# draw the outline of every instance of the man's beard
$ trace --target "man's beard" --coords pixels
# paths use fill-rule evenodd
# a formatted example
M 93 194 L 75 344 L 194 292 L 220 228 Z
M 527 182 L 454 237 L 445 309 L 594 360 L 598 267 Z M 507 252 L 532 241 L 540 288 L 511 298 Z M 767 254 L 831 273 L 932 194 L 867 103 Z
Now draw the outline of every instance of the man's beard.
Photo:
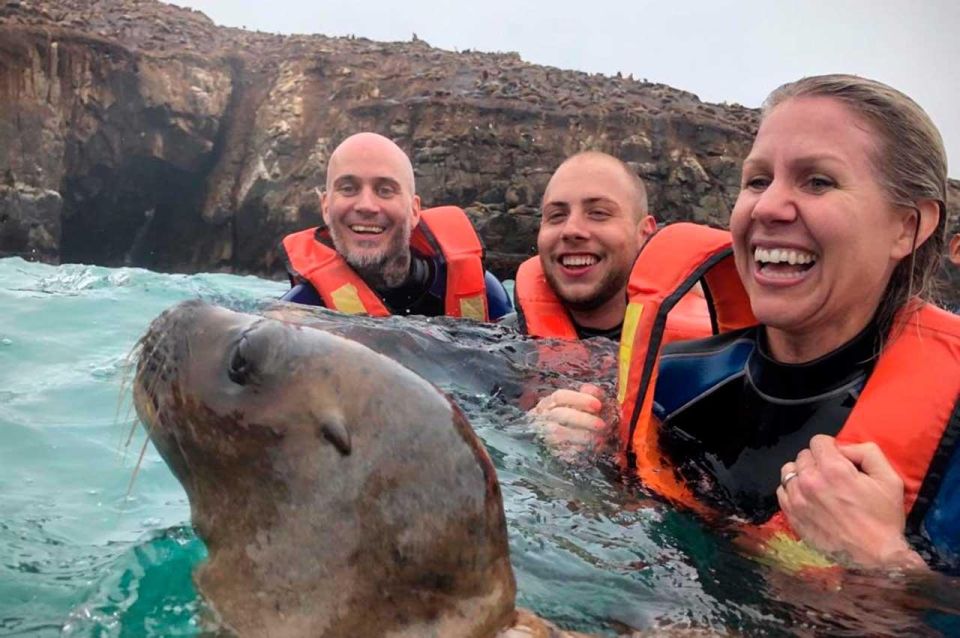
M 411 258 L 409 244 L 412 230 L 411 225 L 407 220 L 383 250 L 378 253 L 362 252 L 358 254 L 348 252 L 335 226 L 330 226 L 330 234 L 335 248 L 364 281 L 373 288 L 384 289 L 396 288 L 405 282 L 409 273 Z
M 598 309 L 619 294 L 624 294 L 626 284 L 629 277 L 629 271 L 623 272 L 609 271 L 598 284 L 593 293 L 588 296 L 569 296 L 564 294 L 550 269 L 544 269 L 544 273 L 549 284 L 567 309 L 578 312 L 588 312 Z

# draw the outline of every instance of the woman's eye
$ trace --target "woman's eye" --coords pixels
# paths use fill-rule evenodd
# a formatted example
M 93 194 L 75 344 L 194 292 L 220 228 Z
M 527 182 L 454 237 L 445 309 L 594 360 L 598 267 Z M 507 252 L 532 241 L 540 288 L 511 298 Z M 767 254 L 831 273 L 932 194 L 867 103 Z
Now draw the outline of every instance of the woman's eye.
M 808 180 L 808 184 L 811 190 L 815 192 L 821 192 L 835 186 L 835 182 L 830 178 L 823 176 L 811 176 Z
M 771 180 L 765 176 L 754 176 L 745 180 L 743 188 L 744 187 L 752 190 L 759 191 L 766 189 L 769 185 Z

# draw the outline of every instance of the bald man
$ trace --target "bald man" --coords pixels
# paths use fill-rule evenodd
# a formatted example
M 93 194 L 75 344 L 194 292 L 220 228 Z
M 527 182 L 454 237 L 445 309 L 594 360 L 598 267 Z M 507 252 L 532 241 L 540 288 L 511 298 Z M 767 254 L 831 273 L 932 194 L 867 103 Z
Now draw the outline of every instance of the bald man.
M 644 243 L 656 230 L 655 220 L 648 212 L 646 189 L 636 174 L 619 159 L 601 152 L 588 151 L 574 155 L 563 162 L 551 177 L 542 199 L 541 220 L 537 241 L 539 255 L 525 262 L 518 272 L 515 290 L 518 315 L 504 322 L 514 323 L 525 333 L 542 337 L 607 337 L 618 341 L 627 305 L 626 288 L 632 267 Z
M 349 313 L 382 316 L 391 314 L 448 315 L 483 320 L 497 319 L 513 309 L 500 281 L 483 269 L 481 243 L 464 212 L 454 206 L 424 210 L 415 191 L 414 171 L 408 157 L 395 143 L 379 134 L 362 132 L 345 139 L 329 158 L 325 189 L 320 196 L 324 226 L 288 235 L 281 244 L 292 286 L 284 300 L 328 307 Z

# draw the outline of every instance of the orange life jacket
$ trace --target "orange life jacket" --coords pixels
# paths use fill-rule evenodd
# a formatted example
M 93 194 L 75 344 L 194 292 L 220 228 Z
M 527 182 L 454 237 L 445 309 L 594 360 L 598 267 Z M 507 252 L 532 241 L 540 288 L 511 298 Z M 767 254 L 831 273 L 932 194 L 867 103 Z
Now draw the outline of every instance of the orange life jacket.
M 440 258 L 446 266 L 445 314 L 449 316 L 462 317 L 483 321 L 489 320 L 482 261 L 483 249 L 475 230 L 463 210 L 455 206 L 445 206 L 422 210 L 420 221 L 411 234 L 410 249 L 424 256 Z M 309 282 L 317 291 L 327 307 L 349 314 L 367 314 L 373 316 L 387 316 L 392 314 L 374 290 L 369 287 L 338 252 L 318 239 L 325 230 L 311 228 L 285 236 L 282 243 L 291 277 Z
M 517 272 L 515 282 L 515 300 L 521 328 L 528 334 L 535 337 L 574 340 L 579 338 L 572 318 L 546 279 L 540 258 L 536 256 L 528 259 L 521 264 Z M 698 287 L 683 296 L 668 317 L 665 341 L 700 338 L 712 334 L 711 320 L 707 303 Z M 631 279 L 638 275 L 641 268 L 659 268 L 653 260 L 644 258 L 642 251 L 631 272 Z
M 697 278 L 704 281 L 721 332 L 755 325 L 747 297 L 734 267 L 727 233 L 679 223 L 658 233 L 662 255 L 662 270 L 644 269 L 650 278 L 645 286 L 631 287 L 628 319 L 632 319 L 629 334 L 625 323 L 624 344 L 632 336 L 632 348 L 621 347 L 621 372 L 618 398 L 621 402 L 620 439 L 623 451 L 643 483 L 664 496 L 704 513 L 708 510 L 674 472 L 668 460 L 659 452 L 657 423 L 652 413 L 653 390 L 657 379 L 657 361 L 662 343 L 664 307 L 684 293 Z M 935 490 L 935 485 L 924 486 L 924 480 L 939 481 L 939 476 L 927 476 L 930 465 L 944 440 L 944 433 L 960 399 L 960 318 L 927 303 L 918 310 L 899 318 L 888 342 L 853 409 L 836 438 L 841 443 L 876 442 L 905 484 L 904 508 L 909 512 L 925 490 Z M 772 527 L 782 529 L 787 527 L 779 514 L 771 522 Z M 677 236 L 664 234 L 675 227 Z
M 648 412 L 652 407 L 653 393 L 647 391 L 655 386 L 659 355 L 663 345 L 684 338 L 696 338 L 756 324 L 734 263 L 729 232 L 690 223 L 675 223 L 662 229 L 649 240 L 634 265 L 627 291 L 628 301 L 619 353 L 618 400 L 621 407 L 620 440 L 625 443 L 632 442 L 638 412 L 642 408 Z M 713 330 L 691 336 L 687 321 L 675 326 L 671 322 L 672 312 L 699 283 L 703 292 Z
M 533 337 L 575 340 L 579 338 L 572 319 L 546 279 L 539 255 L 526 260 L 519 266 L 515 279 L 514 293 L 516 309 L 519 316 L 521 330 Z

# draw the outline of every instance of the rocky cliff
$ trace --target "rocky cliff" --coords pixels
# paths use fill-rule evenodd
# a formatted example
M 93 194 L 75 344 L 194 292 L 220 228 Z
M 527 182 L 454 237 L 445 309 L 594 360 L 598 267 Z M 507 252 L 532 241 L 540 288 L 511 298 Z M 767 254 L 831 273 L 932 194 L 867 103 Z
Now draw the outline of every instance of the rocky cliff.
M 384 44 L 363 39 L 276 35 L 215 26 L 204 14 L 149 0 L 0 0 L 0 256 L 17 254 L 36 259 L 138 266 L 170 271 L 226 270 L 278 276 L 282 269 L 275 246 L 284 233 L 315 224 L 320 216 L 314 187 L 322 184 L 327 157 L 341 138 L 360 130 L 374 130 L 394 138 L 413 159 L 419 191 L 426 205 L 458 204 L 468 209 L 486 243 L 491 268 L 510 277 L 519 261 L 533 253 L 537 201 L 551 172 L 565 156 L 582 149 L 602 149 L 627 161 L 649 185 L 653 211 L 663 220 L 689 219 L 723 225 L 738 191 L 739 168 L 759 119 L 756 111 L 739 106 L 706 104 L 690 93 L 628 77 L 607 77 L 528 64 L 512 53 L 447 52 L 418 41 Z M 960 184 L 953 182 L 953 209 L 960 200 Z

